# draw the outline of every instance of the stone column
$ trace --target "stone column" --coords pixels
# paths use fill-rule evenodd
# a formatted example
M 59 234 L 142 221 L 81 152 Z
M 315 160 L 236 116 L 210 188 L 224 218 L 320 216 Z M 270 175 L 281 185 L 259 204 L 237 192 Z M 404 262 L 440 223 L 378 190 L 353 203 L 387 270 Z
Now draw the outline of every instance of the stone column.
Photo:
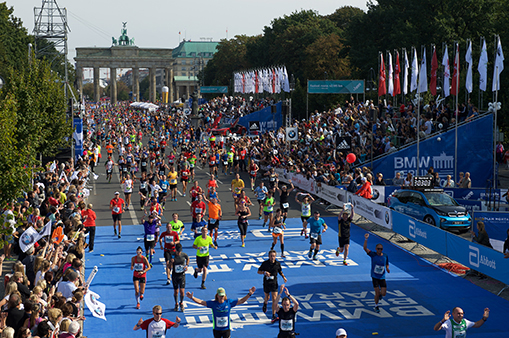
M 116 68 L 110 68 L 110 100 L 111 104 L 116 104 L 117 102 L 117 75 Z
M 152 67 L 150 68 L 149 69 L 149 101 L 154 102 L 156 101 L 156 68 Z
M 82 99 L 83 97 L 83 69 L 81 66 L 77 66 L 76 69 L 76 76 L 77 88 Z M 81 100 L 80 101 L 81 103 Z
M 175 101 L 174 94 L 174 83 L 173 68 L 170 68 L 169 71 L 169 83 L 167 84 L 169 88 L 169 99 L 170 103 L 173 103 Z
M 132 71 L 132 91 L 133 95 L 132 100 L 134 101 L 138 101 L 140 100 L 139 85 L 139 68 L 133 68 Z
M 98 67 L 94 67 L 93 70 L 93 81 L 94 87 L 93 85 L 94 91 L 94 100 L 95 102 L 99 102 L 100 101 L 101 89 L 99 85 L 100 79 L 100 68 Z
M 186 85 L 186 102 L 190 97 L 190 85 L 188 85 L 190 84 Z

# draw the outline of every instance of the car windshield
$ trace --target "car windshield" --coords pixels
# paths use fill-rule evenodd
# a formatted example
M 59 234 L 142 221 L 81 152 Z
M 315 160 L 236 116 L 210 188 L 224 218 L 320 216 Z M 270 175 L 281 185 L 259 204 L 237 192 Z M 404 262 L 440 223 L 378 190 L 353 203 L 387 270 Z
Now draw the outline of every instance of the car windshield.
M 447 194 L 443 193 L 424 193 L 425 197 L 427 198 L 428 202 L 431 206 L 458 206 L 458 203 L 451 197 Z

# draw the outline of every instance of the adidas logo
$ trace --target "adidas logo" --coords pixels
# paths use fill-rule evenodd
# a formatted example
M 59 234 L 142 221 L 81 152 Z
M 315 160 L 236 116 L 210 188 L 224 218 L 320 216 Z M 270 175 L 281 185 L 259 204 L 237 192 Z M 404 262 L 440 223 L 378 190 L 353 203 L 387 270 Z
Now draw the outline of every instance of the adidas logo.
M 257 123 L 255 123 L 251 125 L 250 128 L 251 130 L 255 130 L 259 129 L 259 127 Z
M 350 145 L 345 141 L 347 140 L 343 140 L 337 147 L 337 149 L 350 149 Z

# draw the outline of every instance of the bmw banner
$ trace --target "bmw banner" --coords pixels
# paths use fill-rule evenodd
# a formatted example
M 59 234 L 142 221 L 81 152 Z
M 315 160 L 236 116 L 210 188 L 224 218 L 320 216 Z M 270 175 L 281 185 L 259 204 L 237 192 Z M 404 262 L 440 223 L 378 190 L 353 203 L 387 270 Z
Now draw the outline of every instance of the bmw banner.
M 286 140 L 289 141 L 297 141 L 298 139 L 298 128 L 292 127 L 287 127 L 286 130 Z

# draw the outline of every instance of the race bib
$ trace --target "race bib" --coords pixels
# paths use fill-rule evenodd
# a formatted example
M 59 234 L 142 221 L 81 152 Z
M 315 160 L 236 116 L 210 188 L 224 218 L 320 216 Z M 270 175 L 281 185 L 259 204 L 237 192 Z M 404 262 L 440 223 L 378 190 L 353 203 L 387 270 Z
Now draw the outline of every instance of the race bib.
M 161 331 L 156 332 L 152 331 L 152 338 L 162 338 L 164 337 L 164 333 Z
M 190 166 L 190 168 L 194 168 L 195 166 L 195 164 L 191 163 Z
M 167 184 L 162 184 L 161 188 L 164 190 L 168 189 L 167 188 Z
M 171 179 L 170 182 L 172 184 L 177 184 L 177 180 L 175 179 Z
M 200 233 L 202 228 L 203 227 L 196 227 L 197 234 L 198 233 Z
M 320 233 L 312 233 L 314 232 L 310 233 L 310 236 L 311 238 L 316 240 L 318 238 L 319 234 Z
M 149 241 L 154 241 L 155 239 L 155 235 L 153 234 L 147 234 L 146 236 L 146 240 Z
M 273 229 L 273 233 L 276 234 L 281 234 L 283 231 L 284 230 L 280 227 L 276 227 Z
M 198 214 L 202 213 L 202 208 L 195 208 L 195 213 Z
M 385 267 L 381 265 L 375 265 L 374 269 L 374 273 L 377 274 L 383 274 L 385 270 Z
M 210 223 L 214 223 L 218 220 L 217 219 L 211 218 L 209 216 L 209 218 Z
M 134 270 L 138 272 L 143 271 L 143 263 L 135 263 L 134 266 Z
M 267 210 L 268 212 L 272 212 L 273 210 L 273 206 L 267 206 Z
M 171 236 L 165 236 L 165 243 L 169 243 L 168 244 L 172 242 L 173 242 L 173 237 Z
M 285 208 L 289 208 L 289 203 L 284 203 L 282 204 L 283 208 L 287 209 Z
M 251 173 L 250 171 L 251 175 L 254 175 L 252 176 L 256 175 L 256 171 L 251 171 Z
M 275 276 L 265 276 L 265 279 L 268 280 L 274 280 Z
M 142 183 L 140 183 L 140 189 L 144 190 L 145 188 L 146 190 L 146 183 L 144 182 Z
M 228 163 L 228 161 L 223 161 L 223 164 L 226 166 Z
M 115 213 L 119 213 L 120 212 L 120 208 L 116 206 L 113 208 L 113 212 Z
M 183 273 L 185 270 L 185 265 L 176 265 L 175 268 L 175 272 L 178 273 Z
M 127 167 L 123 167 L 123 171 L 126 172 L 127 172 Z
M 107 174 L 111 174 L 112 172 L 111 168 L 110 170 L 109 168 L 107 171 Z
M 215 161 L 210 161 L 210 165 L 214 165 L 215 163 Z
M 203 246 L 205 247 L 201 247 L 199 248 L 200 254 L 206 254 L 210 251 L 209 250 L 208 246 Z
M 223 328 L 228 326 L 228 317 L 216 317 L 216 327 L 220 327 Z
M 293 327 L 293 321 L 291 320 L 286 320 L 280 319 L 280 326 L 282 331 L 292 331 Z
M 141 162 L 141 166 L 145 166 L 143 167 L 147 166 L 147 162 Z

